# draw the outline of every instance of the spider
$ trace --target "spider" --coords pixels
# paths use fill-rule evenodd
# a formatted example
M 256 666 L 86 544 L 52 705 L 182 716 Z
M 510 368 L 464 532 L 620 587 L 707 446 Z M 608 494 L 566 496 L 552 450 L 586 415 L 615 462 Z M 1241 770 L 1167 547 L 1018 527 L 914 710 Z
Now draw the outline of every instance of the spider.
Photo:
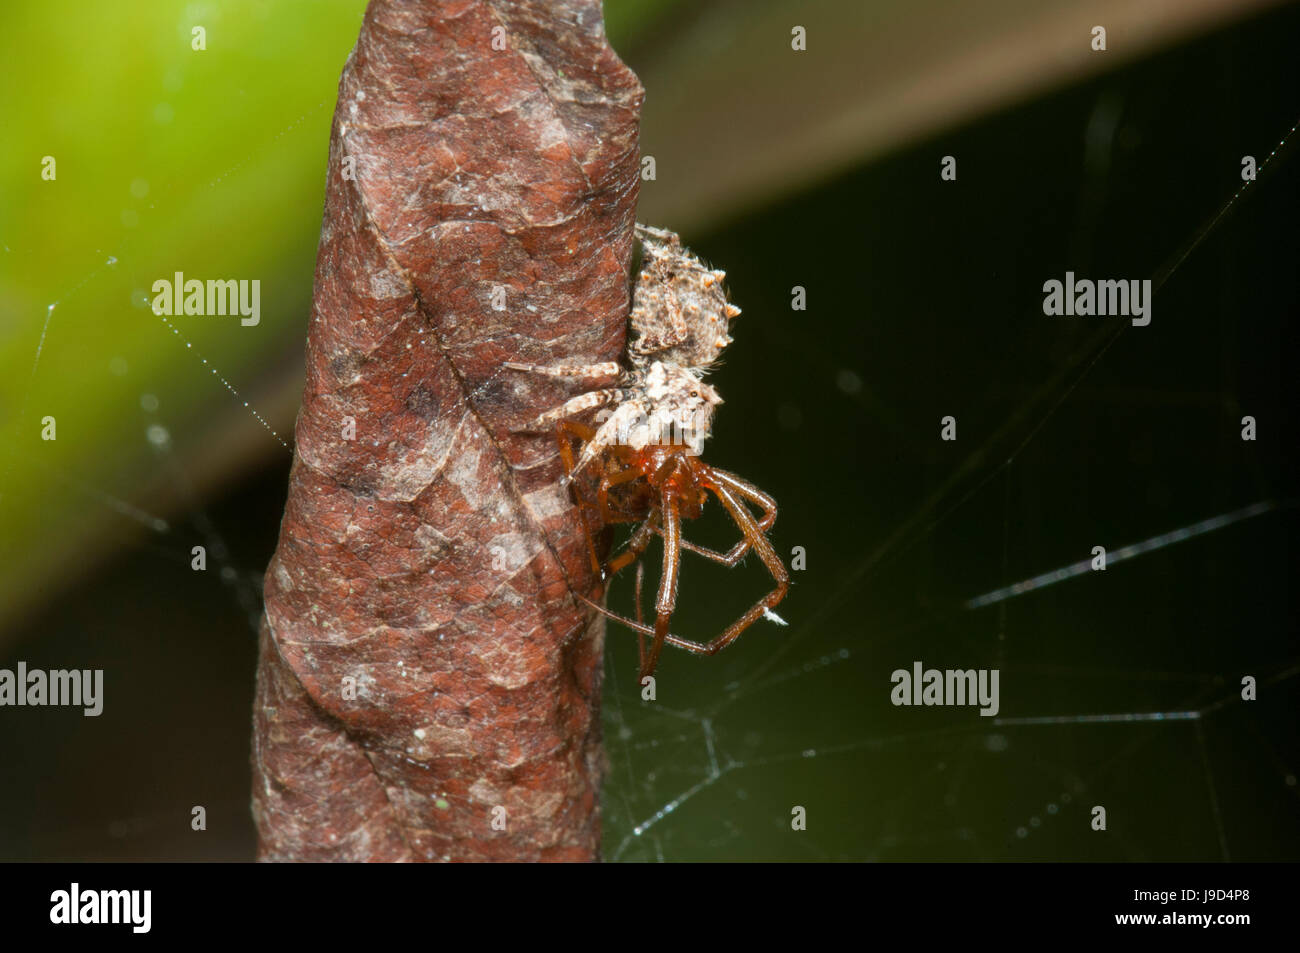
M 785 624 L 772 610 L 785 597 L 790 584 L 787 570 L 766 536 L 778 514 L 775 500 L 753 484 L 698 459 L 721 396 L 702 379 L 731 340 L 728 323 L 741 312 L 728 302 L 722 286 L 723 272 L 709 269 L 683 246 L 674 232 L 637 224 L 643 260 L 634 286 L 627 363 L 541 365 L 507 362 L 505 368 L 561 378 L 603 380 L 609 385 L 578 395 L 533 420 L 528 429 L 539 430 L 554 424 L 566 477 L 583 515 L 584 531 L 593 567 L 603 584 L 624 567 L 636 562 L 636 620 L 622 616 L 579 594 L 583 601 L 609 618 L 637 632 L 641 679 L 653 674 L 665 643 L 702 655 L 714 655 L 761 617 Z M 732 568 L 752 549 L 770 573 L 776 586 L 710 642 L 694 642 L 669 633 L 669 624 L 676 605 L 683 548 Z M 710 493 L 720 501 L 743 536 L 726 554 L 699 546 L 682 538 L 681 520 L 699 518 Z M 644 567 L 640 558 L 655 534 L 663 540 L 663 559 L 653 627 L 642 621 L 641 595 Z M 622 551 L 605 565 L 599 560 L 590 525 L 592 519 L 600 525 L 638 523 Z M 593 408 L 601 408 L 596 428 L 572 419 Z M 748 504 L 763 510 L 756 519 Z

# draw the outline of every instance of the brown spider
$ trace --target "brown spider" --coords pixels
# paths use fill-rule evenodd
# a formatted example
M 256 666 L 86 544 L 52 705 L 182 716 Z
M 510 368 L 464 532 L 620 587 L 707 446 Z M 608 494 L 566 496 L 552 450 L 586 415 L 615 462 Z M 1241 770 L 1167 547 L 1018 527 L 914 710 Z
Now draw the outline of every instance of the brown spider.
M 576 396 L 534 420 L 531 429 L 554 424 L 566 475 L 581 510 L 592 564 L 603 583 L 635 560 L 637 620 L 627 619 L 580 595 L 597 611 L 637 632 L 641 678 L 653 673 L 664 643 L 709 656 L 728 645 L 761 616 L 785 624 L 772 611 L 789 589 L 788 572 L 765 535 L 777 517 L 776 503 L 769 495 L 743 479 L 707 465 L 698 458 L 721 396 L 702 379 L 729 341 L 729 322 L 741 312 L 727 301 L 721 282 L 724 273 L 706 268 L 672 232 L 637 225 L 644 259 L 634 289 L 627 367 L 615 363 L 546 366 L 511 362 L 507 368 L 563 378 L 610 379 L 612 385 Z M 676 604 L 682 548 L 733 567 L 752 549 L 757 553 L 777 585 L 714 640 L 702 644 L 671 635 L 668 627 Z M 681 520 L 699 517 L 710 493 L 724 505 L 743 537 L 728 553 L 719 553 L 682 539 Z M 663 561 L 653 628 L 641 620 L 642 554 L 655 534 L 663 539 Z M 605 566 L 598 558 L 588 516 L 602 524 L 639 523 L 623 550 Z M 570 419 L 586 410 L 612 404 L 597 429 Z M 600 464 L 592 499 L 587 472 L 594 462 Z M 747 501 L 764 510 L 759 520 L 748 510 Z M 573 452 L 574 440 L 582 444 L 576 459 Z M 653 637 L 648 654 L 643 637 Z
M 765 535 L 777 518 L 776 501 L 757 487 L 731 473 L 706 465 L 685 446 L 674 444 L 653 444 L 638 450 L 619 445 L 607 450 L 594 501 L 575 491 L 580 507 L 595 514 L 601 525 L 640 522 L 621 552 L 603 567 L 598 560 L 590 526 L 584 515 L 584 527 L 594 568 L 604 581 L 636 561 L 636 620 L 628 619 L 579 594 L 582 600 L 603 614 L 637 632 L 641 679 L 654 673 L 664 643 L 702 655 L 712 655 L 726 647 L 761 616 L 784 623 L 770 611 L 784 599 L 789 587 L 788 572 Z M 732 568 L 753 548 L 776 582 L 776 587 L 710 642 L 701 643 L 674 636 L 667 630 L 676 605 L 682 548 Z M 742 539 L 725 554 L 694 544 L 682 537 L 681 520 L 700 517 L 709 492 L 718 498 L 742 533 Z M 644 567 L 640 558 L 653 535 L 663 539 L 663 560 L 653 628 L 643 623 L 641 610 Z M 574 465 L 571 436 L 588 443 L 597 431 L 580 423 L 564 420 L 557 430 L 566 472 L 572 473 Z M 762 518 L 756 519 L 745 504 L 748 499 L 763 509 Z M 647 654 L 644 636 L 653 638 Z

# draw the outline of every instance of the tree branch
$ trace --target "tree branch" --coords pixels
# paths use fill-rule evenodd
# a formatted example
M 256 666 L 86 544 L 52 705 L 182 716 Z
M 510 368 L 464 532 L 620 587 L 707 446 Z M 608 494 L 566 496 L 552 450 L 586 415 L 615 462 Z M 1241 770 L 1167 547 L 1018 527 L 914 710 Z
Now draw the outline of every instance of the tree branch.
M 374 0 L 340 81 L 307 353 L 307 376 L 285 517 L 266 581 L 254 733 L 254 806 L 263 860 L 592 860 L 599 852 L 601 626 L 571 595 L 593 587 L 579 516 L 558 484 L 560 467 L 551 438 L 517 430 L 564 397 L 563 385 L 502 369 L 503 362 L 610 361 L 623 351 L 637 181 L 637 130 L 642 88 L 605 42 L 598 0 Z

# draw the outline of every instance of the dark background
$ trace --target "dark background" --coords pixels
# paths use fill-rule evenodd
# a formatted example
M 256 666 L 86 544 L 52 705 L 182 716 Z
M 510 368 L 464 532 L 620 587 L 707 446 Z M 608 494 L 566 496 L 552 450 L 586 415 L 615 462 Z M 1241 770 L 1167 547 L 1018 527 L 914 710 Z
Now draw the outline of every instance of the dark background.
M 1263 160 L 1299 118 L 1298 10 L 1291 7 L 926 141 L 712 231 L 683 237 L 727 275 L 733 299 L 745 310 L 714 383 L 725 397 L 705 459 L 759 483 L 782 505 L 773 539 L 783 556 L 803 545 L 808 565 L 780 610 L 790 628 L 759 624 L 717 659 L 664 653 L 656 706 L 639 702 L 632 634 L 610 627 L 605 705 L 610 767 L 606 801 L 607 856 L 618 859 L 1295 860 L 1300 853 L 1295 605 L 1295 367 L 1297 162 L 1281 154 L 1156 293 L 1151 326 L 1133 329 L 1121 318 L 1043 316 L 1041 284 L 1052 277 L 1149 278 L 1161 275 L 1241 186 L 1241 156 Z M 107 668 L 108 705 L 97 720 L 49 708 L 0 719 L 0 859 L 251 859 L 248 756 L 257 582 L 274 547 L 288 476 L 282 460 L 172 522 L 183 535 L 225 539 L 231 572 L 191 573 L 181 545 L 129 547 L 25 624 L 0 666 Z M 888 675 L 918 660 L 937 668 L 1000 668 L 1002 718 L 1058 717 L 1053 724 L 996 724 L 968 709 L 893 708 Z M 1271 512 L 985 609 L 965 610 L 966 600 L 1011 583 L 1264 500 Z M 675 632 L 709 638 L 765 590 L 763 568 L 753 559 L 734 571 L 688 561 Z M 1084 716 L 1198 712 L 1200 718 L 1083 723 Z M 720 540 L 729 530 L 715 513 L 689 528 L 694 538 Z M 1259 679 L 1259 701 L 1239 702 L 1241 676 Z M 189 830 L 192 804 L 208 807 L 208 831 Z M 939 441 L 942 416 L 957 417 L 958 441 Z M 957 157 L 957 182 L 939 181 L 942 156 Z M 807 288 L 808 311 L 790 311 L 791 286 Z M 1108 831 L 1089 829 L 1091 806 L 1106 806 Z M 808 831 L 790 831 L 792 806 L 808 809 Z M 1258 420 L 1258 440 L 1242 442 L 1240 417 Z M 1119 332 L 1095 364 L 1099 333 Z

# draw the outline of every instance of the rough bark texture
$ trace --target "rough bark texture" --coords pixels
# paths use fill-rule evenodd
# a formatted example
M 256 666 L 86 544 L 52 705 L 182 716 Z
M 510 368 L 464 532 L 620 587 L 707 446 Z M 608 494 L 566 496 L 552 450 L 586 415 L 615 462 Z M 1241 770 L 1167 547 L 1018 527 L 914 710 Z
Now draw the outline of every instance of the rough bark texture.
M 593 589 L 578 513 L 557 483 L 561 468 L 551 437 L 518 432 L 534 415 L 560 402 L 573 388 L 502 369 L 502 361 L 607 361 L 623 350 L 637 180 L 637 125 L 642 88 L 605 42 L 599 0 L 375 0 L 339 84 L 294 467 L 278 548 L 267 572 L 254 733 L 254 806 L 263 860 L 590 860 L 598 857 L 601 753 L 598 712 L 603 629 L 571 594 Z

